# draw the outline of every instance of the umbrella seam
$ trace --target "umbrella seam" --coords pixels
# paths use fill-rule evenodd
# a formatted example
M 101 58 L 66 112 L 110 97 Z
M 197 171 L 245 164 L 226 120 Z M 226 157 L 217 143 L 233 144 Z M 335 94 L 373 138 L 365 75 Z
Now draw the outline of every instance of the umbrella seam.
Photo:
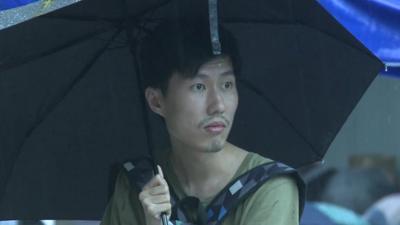
M 322 158 L 321 154 L 318 153 L 315 149 L 311 142 L 309 142 L 305 136 L 301 134 L 298 130 L 293 124 L 279 109 L 265 94 L 260 91 L 254 86 L 249 82 L 243 79 L 238 79 L 238 81 L 242 83 L 246 87 L 250 90 L 251 90 L 259 96 L 272 106 L 272 107 L 281 117 L 295 132 L 311 149 L 317 156 L 318 158 Z
M 12 61 L 7 62 L 3 63 L 0 62 L 0 72 L 3 72 L 18 66 L 23 65 L 30 62 L 56 53 L 72 46 L 76 44 L 87 40 L 90 39 L 95 36 L 101 34 L 110 30 L 115 27 L 110 27 L 112 28 L 107 28 L 99 30 L 97 30 L 91 33 L 77 38 L 71 41 L 64 43 L 63 44 L 51 49 L 49 49 L 45 51 L 38 54 L 31 55 L 14 62 Z

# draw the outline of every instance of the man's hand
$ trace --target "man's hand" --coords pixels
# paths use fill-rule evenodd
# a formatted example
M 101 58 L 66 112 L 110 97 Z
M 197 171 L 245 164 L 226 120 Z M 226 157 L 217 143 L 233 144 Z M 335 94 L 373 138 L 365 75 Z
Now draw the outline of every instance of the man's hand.
M 157 166 L 159 174 L 153 177 L 144 187 L 142 191 L 139 195 L 139 199 L 144 210 L 147 225 L 161 225 L 161 213 L 166 211 L 167 215 L 171 215 L 171 210 L 170 195 L 168 185 L 165 179 L 162 171 L 160 166 Z

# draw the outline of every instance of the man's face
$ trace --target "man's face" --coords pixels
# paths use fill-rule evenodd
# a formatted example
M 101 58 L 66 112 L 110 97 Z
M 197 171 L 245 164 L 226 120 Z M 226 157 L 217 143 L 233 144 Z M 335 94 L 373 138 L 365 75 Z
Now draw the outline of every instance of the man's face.
M 223 148 L 231 128 L 238 103 L 238 95 L 232 66 L 229 58 L 218 58 L 202 65 L 194 78 L 185 78 L 177 74 L 175 74 L 171 77 L 166 95 L 162 97 L 162 116 L 164 117 L 172 143 L 178 144 L 208 152 L 216 152 Z

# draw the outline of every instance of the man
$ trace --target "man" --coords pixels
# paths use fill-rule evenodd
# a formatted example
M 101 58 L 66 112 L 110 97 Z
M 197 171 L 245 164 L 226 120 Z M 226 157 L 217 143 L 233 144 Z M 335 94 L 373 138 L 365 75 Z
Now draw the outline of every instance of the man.
M 261 164 L 272 161 L 257 154 L 249 152 L 228 142 L 227 138 L 231 129 L 238 104 L 238 93 L 236 85 L 236 74 L 238 70 L 238 59 L 234 40 L 227 31 L 221 29 L 220 34 L 222 46 L 222 54 L 214 55 L 210 53 L 209 32 L 201 23 L 190 27 L 172 23 L 163 25 L 149 38 L 144 43 L 141 52 L 142 63 L 141 67 L 146 79 L 145 95 L 150 109 L 164 120 L 168 132 L 171 145 L 169 150 L 158 152 L 155 160 L 158 165 L 159 174 L 155 176 L 140 190 L 132 186 L 126 174 L 122 172 L 117 179 L 114 194 L 106 210 L 102 224 L 132 224 L 161 225 L 160 215 L 163 211 L 171 215 L 171 191 L 175 193 L 180 200 L 190 195 L 199 199 L 201 206 L 206 207 L 211 201 L 227 184 L 247 171 Z M 223 225 L 257 225 L 261 224 L 286 225 L 299 224 L 299 196 L 296 181 L 290 176 L 278 176 L 269 180 L 230 212 L 222 222 Z

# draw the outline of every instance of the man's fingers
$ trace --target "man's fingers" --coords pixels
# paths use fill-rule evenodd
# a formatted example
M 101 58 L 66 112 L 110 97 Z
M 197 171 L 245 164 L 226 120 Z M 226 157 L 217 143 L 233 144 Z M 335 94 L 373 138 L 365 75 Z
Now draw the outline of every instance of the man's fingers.
M 157 195 L 153 196 L 150 196 L 148 200 L 154 204 L 168 203 L 170 202 L 170 198 L 169 195 Z
M 169 203 L 164 203 L 162 204 L 152 205 L 147 208 L 146 209 L 147 212 L 155 218 L 157 219 L 161 219 L 160 218 L 161 213 L 166 212 L 168 216 L 169 215 L 171 214 L 171 204 Z
M 167 185 L 162 185 L 154 187 L 150 189 L 149 190 L 149 194 L 154 195 L 168 194 L 169 193 L 169 189 Z
M 156 195 L 151 194 L 149 191 L 144 191 L 139 194 L 139 200 L 146 204 L 154 204 L 170 202 L 170 197 L 169 193 L 167 193 Z

